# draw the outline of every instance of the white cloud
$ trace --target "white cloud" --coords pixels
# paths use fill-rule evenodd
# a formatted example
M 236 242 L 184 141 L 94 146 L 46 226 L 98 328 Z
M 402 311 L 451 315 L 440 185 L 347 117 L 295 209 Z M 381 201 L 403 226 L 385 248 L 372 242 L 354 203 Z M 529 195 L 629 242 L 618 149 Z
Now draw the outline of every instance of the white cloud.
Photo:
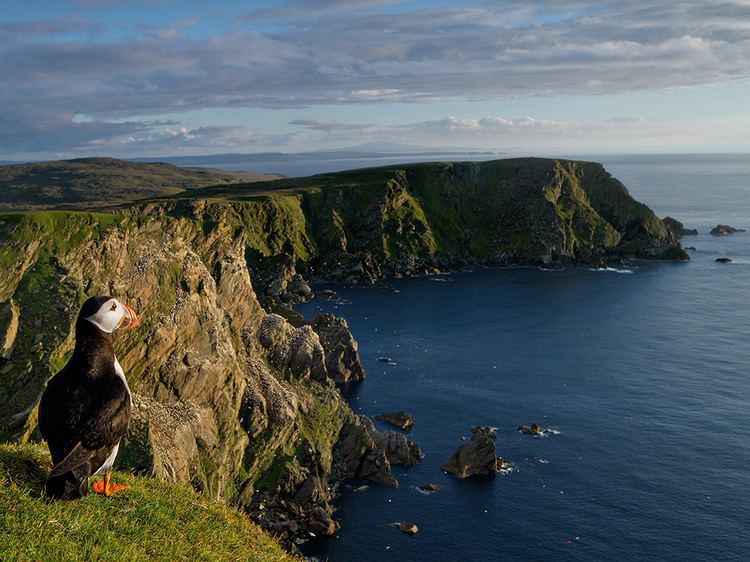
M 741 1 L 709 2 L 694 0 L 654 1 L 484 2 L 449 8 L 410 8 L 406 3 L 395 11 L 388 1 L 362 0 L 352 3 L 335 0 L 317 0 L 314 4 L 292 1 L 279 10 L 253 14 L 229 27 L 216 27 L 211 34 L 186 34 L 182 30 L 202 20 L 190 12 L 164 29 L 129 21 L 129 39 L 108 40 L 106 34 L 97 33 L 98 41 L 70 40 L 71 31 L 87 31 L 91 23 L 79 18 L 2 23 L 0 32 L 7 40 L 0 43 L 0 103 L 4 114 L 0 121 L 0 151 L 76 143 L 143 132 L 142 116 L 210 108 L 286 108 L 336 104 L 374 104 L 524 96 L 601 95 L 642 91 L 660 91 L 750 80 L 750 4 Z M 514 118 L 507 122 L 494 117 L 421 124 L 422 130 L 476 131 L 484 135 L 505 131 L 563 130 L 567 125 Z M 317 130 L 345 134 L 346 128 L 318 124 Z M 92 118 L 89 122 L 74 122 L 72 116 L 83 112 Z M 214 140 L 235 143 L 237 136 L 217 135 Z M 282 24 L 264 27 L 269 20 Z

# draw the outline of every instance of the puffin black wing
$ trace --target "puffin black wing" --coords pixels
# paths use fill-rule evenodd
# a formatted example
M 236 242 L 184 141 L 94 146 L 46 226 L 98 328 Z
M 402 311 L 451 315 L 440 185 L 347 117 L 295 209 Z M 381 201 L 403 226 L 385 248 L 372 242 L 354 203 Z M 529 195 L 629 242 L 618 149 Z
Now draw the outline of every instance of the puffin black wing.
M 95 378 L 82 377 L 74 365 L 69 363 L 49 381 L 40 401 L 39 412 L 39 428 L 49 446 L 54 466 L 47 485 L 48 496 L 64 499 L 74 499 L 86 494 L 88 477 L 99 469 L 126 433 L 130 418 L 131 408 L 130 395 L 124 380 L 114 371 L 114 367 L 101 366 Z
M 123 392 L 116 393 L 107 400 L 98 404 L 96 409 L 79 427 L 80 440 L 67 455 L 64 459 L 53 467 L 50 477 L 58 476 L 74 470 L 83 464 L 91 461 L 95 456 L 99 457 L 103 449 L 105 453 L 103 458 L 107 457 L 109 453 L 119 442 L 122 437 L 126 434 L 131 414 L 131 399 L 123 384 Z M 94 471 L 100 466 L 91 467 Z

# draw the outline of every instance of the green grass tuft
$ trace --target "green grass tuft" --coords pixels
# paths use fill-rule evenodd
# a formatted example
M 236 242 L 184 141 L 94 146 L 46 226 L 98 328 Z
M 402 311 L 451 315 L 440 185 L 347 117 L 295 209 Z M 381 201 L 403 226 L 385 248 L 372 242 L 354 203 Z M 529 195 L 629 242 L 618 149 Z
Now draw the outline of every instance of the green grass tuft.
M 185 485 L 168 483 L 123 473 L 113 474 L 113 482 L 126 484 L 130 487 L 107 499 L 92 493 L 80 500 L 72 502 L 45 501 L 42 490 L 51 464 L 44 445 L 22 445 L 0 444 L 0 560 L 170 560 L 244 560 L 278 562 L 296 559 L 284 553 L 277 543 L 240 512 L 201 496 Z

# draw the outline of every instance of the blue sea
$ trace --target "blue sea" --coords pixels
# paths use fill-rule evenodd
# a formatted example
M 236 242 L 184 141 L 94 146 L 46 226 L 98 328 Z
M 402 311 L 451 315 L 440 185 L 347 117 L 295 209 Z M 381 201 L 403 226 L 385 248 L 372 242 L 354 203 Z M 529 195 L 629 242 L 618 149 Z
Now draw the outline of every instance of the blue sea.
M 372 561 L 619 560 L 749 560 L 750 552 L 750 232 L 718 237 L 707 234 L 718 222 L 750 229 L 750 155 L 593 157 L 628 186 L 633 196 L 651 207 L 659 216 L 672 215 L 701 233 L 682 242 L 695 247 L 689 263 L 636 262 L 610 271 L 514 269 L 488 269 L 392 281 L 398 293 L 329 285 L 351 304 L 314 301 L 299 308 L 308 317 L 325 310 L 345 317 L 358 342 L 368 379 L 342 388 L 354 411 L 371 416 L 387 411 L 408 410 L 416 421 L 409 437 L 423 448 L 423 462 L 409 469 L 395 468 L 399 489 L 372 485 L 365 492 L 355 492 L 356 482 L 343 489 L 336 516 L 343 526 L 332 539 L 307 547 L 307 555 L 335 561 Z M 456 481 L 439 468 L 477 424 L 497 427 L 497 452 L 515 466 L 510 474 Z M 528 438 L 514 430 L 520 424 L 534 422 L 560 432 L 545 438 Z M 398 521 L 415 522 L 421 531 L 413 537 L 402 534 L 392 524 Z M 443 489 L 425 496 L 415 488 L 432 481 Z M 389 356 L 396 365 L 379 363 L 378 356 Z M 731 257 L 732 264 L 715 263 L 716 257 Z

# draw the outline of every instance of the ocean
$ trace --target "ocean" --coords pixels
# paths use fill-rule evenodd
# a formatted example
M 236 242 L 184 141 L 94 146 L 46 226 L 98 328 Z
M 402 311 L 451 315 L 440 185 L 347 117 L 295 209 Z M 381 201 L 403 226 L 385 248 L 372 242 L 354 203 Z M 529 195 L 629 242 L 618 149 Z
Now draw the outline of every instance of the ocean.
M 343 488 L 336 515 L 343 525 L 333 538 L 307 547 L 305 553 L 320 560 L 345 561 L 419 560 L 475 562 L 501 560 L 748 560 L 750 549 L 750 232 L 717 237 L 707 233 L 717 222 L 750 229 L 750 155 L 587 157 L 601 163 L 660 216 L 670 215 L 701 232 L 682 241 L 692 247 L 690 263 L 636 262 L 602 272 L 570 267 L 559 272 L 527 268 L 488 269 L 391 281 L 398 293 L 329 285 L 351 304 L 316 301 L 298 307 L 308 318 L 324 310 L 345 317 L 359 344 L 367 380 L 341 388 L 355 412 L 372 416 L 382 412 L 406 410 L 416 422 L 408 437 L 420 445 L 425 458 L 411 469 L 395 468 L 399 489 L 374 485 L 359 493 L 354 482 Z M 497 451 L 515 467 L 510 474 L 457 481 L 439 469 L 475 425 L 495 426 Z M 560 432 L 545 438 L 528 438 L 514 429 L 532 421 Z M 420 533 L 408 537 L 392 526 L 397 521 L 417 523 Z M 424 496 L 416 487 L 431 481 L 441 486 L 440 492 Z M 380 355 L 392 358 L 395 366 L 377 361 Z M 733 264 L 715 263 L 717 257 L 731 257 Z

